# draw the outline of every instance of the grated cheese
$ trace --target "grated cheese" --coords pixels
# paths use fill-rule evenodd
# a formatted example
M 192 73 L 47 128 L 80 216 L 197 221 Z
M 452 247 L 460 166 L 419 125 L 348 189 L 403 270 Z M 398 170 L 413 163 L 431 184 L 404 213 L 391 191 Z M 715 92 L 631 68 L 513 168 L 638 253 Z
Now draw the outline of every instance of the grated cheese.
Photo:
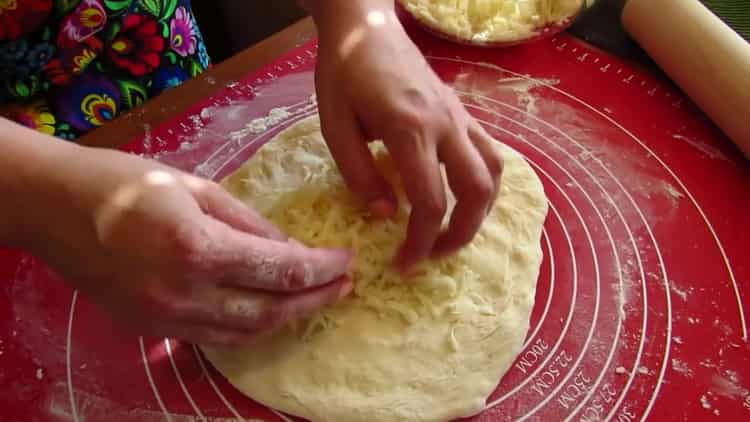
M 303 148 L 292 145 L 282 145 L 277 153 L 264 155 L 255 167 L 224 180 L 223 186 L 239 197 L 253 198 L 251 205 L 290 237 L 311 247 L 345 248 L 354 252 L 354 260 L 350 276 L 354 285 L 353 294 L 341 303 L 322 310 L 306 320 L 290 324 L 289 328 L 304 341 L 310 341 L 319 334 L 335 328 L 342 308 L 351 307 L 368 309 L 379 318 L 395 319 L 417 328 L 426 321 L 444 320 L 449 323 L 445 333 L 448 348 L 456 353 L 460 347 L 454 323 L 467 315 L 477 315 L 494 321 L 500 316 L 495 312 L 496 303 L 487 301 L 473 290 L 480 285 L 480 273 L 488 275 L 493 280 L 503 280 L 505 269 L 493 261 L 480 258 L 473 252 L 483 237 L 481 233 L 473 243 L 447 259 L 425 262 L 418 266 L 409 279 L 403 279 L 392 262 L 404 238 L 409 218 L 409 206 L 396 168 L 381 142 L 376 142 L 369 145 L 380 171 L 394 188 L 401 207 L 392 219 L 378 220 L 371 217 L 349 190 L 323 143 L 312 143 Z
M 397 316 L 407 323 L 413 324 L 423 317 L 434 318 L 452 314 L 459 310 L 454 303 L 455 299 L 462 295 L 467 281 L 476 280 L 479 276 L 458 256 L 421 265 L 415 271 L 415 275 L 405 281 L 393 267 L 392 261 L 403 238 L 408 220 L 408 212 L 402 209 L 392 220 L 374 220 L 358 205 L 350 192 L 342 184 L 319 185 L 306 184 L 294 191 L 281 193 L 265 216 L 291 237 L 309 246 L 344 248 L 352 250 L 355 254 L 353 269 L 351 274 L 354 285 L 354 294 L 350 301 L 368 308 L 383 316 Z M 323 310 L 307 322 L 301 337 L 308 338 L 317 332 L 328 329 L 333 322 L 327 311 Z
M 532 36 L 542 28 L 554 24 L 561 24 L 581 10 L 584 0 L 400 0 L 401 4 L 421 22 L 437 30 L 460 39 L 478 42 L 505 42 L 521 40 Z

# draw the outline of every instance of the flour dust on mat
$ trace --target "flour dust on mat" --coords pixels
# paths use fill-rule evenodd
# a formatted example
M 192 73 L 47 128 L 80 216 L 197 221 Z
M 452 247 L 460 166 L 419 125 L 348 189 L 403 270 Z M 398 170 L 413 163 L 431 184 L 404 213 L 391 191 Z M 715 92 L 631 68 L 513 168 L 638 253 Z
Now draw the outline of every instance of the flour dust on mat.
M 547 201 L 539 178 L 518 153 L 498 143 L 497 150 L 506 160 L 500 194 L 481 230 L 472 243 L 449 259 L 421 264 L 413 280 L 402 280 L 390 264 L 405 233 L 409 209 L 395 170 L 382 144 L 371 145 L 381 170 L 396 188 L 402 205 L 394 220 L 374 221 L 348 191 L 323 141 L 317 116 L 297 123 L 261 148 L 255 156 L 222 183 L 227 190 L 266 216 L 292 237 L 308 245 L 349 248 L 356 253 L 352 277 L 355 285 L 353 296 L 307 320 L 291 326 L 245 348 L 201 347 L 208 359 L 239 391 L 270 407 L 314 421 L 443 421 L 475 414 L 484 408 L 486 400 L 519 352 L 528 329 L 542 255 L 540 244 L 541 228 L 547 213 Z

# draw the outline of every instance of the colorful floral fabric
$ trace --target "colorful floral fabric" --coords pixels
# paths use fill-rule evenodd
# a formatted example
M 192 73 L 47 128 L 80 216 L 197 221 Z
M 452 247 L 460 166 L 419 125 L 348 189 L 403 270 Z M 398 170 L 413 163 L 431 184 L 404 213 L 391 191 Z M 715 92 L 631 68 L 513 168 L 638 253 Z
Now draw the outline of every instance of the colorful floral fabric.
M 66 139 L 72 139 L 115 118 L 119 113 L 126 111 L 202 72 L 210 65 L 210 60 L 191 9 L 190 0 L 0 0 L 0 114 L 34 129 Z

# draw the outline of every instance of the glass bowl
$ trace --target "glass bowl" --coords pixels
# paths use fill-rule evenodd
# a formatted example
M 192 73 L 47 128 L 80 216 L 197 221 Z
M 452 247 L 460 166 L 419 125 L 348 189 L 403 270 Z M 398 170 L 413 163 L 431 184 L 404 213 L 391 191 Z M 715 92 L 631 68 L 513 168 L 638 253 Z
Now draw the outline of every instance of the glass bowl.
M 547 25 L 539 28 L 534 32 L 529 33 L 527 37 L 522 37 L 511 40 L 497 41 L 481 41 L 462 38 L 444 31 L 437 27 L 426 22 L 409 11 L 402 3 L 403 0 L 396 0 L 396 10 L 398 15 L 402 22 L 408 26 L 415 26 L 439 38 L 455 43 L 463 45 L 489 48 L 510 47 L 536 41 L 559 33 L 565 30 L 572 25 L 586 8 L 589 1 L 585 0 L 581 0 L 581 7 L 575 12 L 561 22 Z

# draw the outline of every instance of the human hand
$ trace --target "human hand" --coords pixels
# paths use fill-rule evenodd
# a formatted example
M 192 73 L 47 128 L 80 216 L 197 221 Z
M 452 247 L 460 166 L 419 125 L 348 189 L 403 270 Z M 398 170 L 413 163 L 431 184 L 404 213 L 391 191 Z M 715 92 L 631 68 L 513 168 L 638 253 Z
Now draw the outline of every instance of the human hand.
M 373 213 L 385 218 L 395 211 L 395 199 L 391 188 L 377 170 L 366 144 L 371 140 L 382 139 L 398 169 L 412 208 L 406 238 L 397 257 L 397 265 L 404 271 L 428 256 L 439 257 L 452 253 L 472 240 L 497 195 L 503 166 L 501 158 L 490 143 L 495 142 L 468 113 L 451 89 L 442 83 L 400 25 L 393 9 L 393 2 L 384 0 L 336 1 L 318 1 L 306 2 L 313 12 L 320 34 L 316 83 L 323 134 L 331 152 L 350 188 L 368 203 Z M 445 166 L 448 184 L 457 201 L 446 230 L 441 233 L 441 225 L 447 208 L 446 193 L 440 169 L 441 163 Z
M 29 186 L 23 246 L 46 261 L 94 303 L 141 334 L 171 336 L 194 342 L 223 345 L 245 343 L 262 333 L 304 316 L 348 294 L 352 287 L 346 275 L 351 259 L 350 252 L 339 250 L 311 249 L 289 240 L 272 225 L 214 183 L 185 174 L 154 162 L 118 152 L 71 147 L 53 168 L 41 170 L 45 177 Z

